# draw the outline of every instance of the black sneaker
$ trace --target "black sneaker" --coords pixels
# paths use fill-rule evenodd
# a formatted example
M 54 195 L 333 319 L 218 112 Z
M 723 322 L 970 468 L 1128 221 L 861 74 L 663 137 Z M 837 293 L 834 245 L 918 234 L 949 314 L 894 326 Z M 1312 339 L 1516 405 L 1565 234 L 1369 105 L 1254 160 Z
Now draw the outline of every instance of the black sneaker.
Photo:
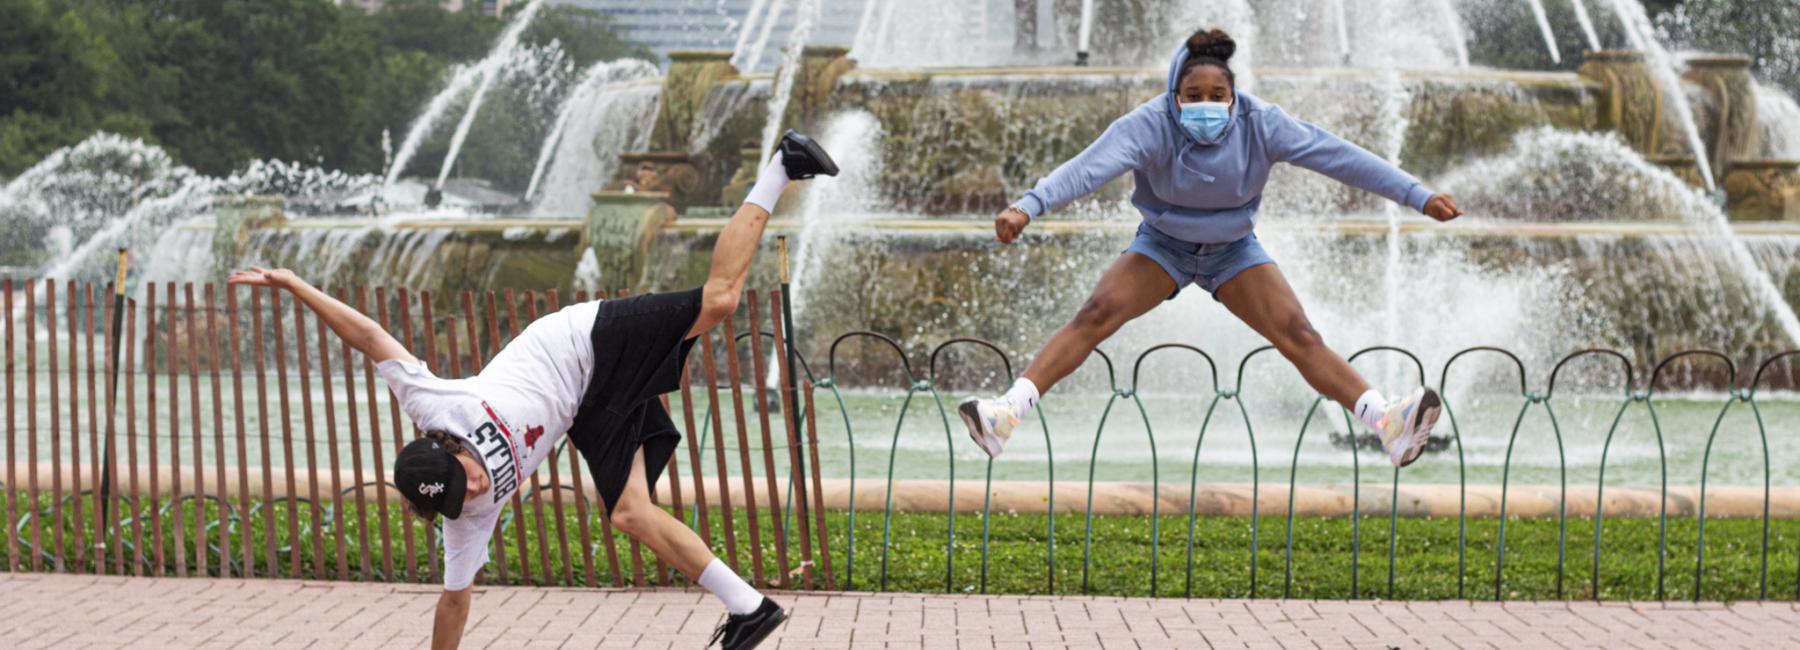
M 726 622 L 717 628 L 707 647 L 718 644 L 725 650 L 748 650 L 757 646 L 787 619 L 786 613 L 773 601 L 765 597 L 757 610 L 749 614 L 740 615 L 734 614 L 728 616 Z M 795 135 L 791 130 L 789 136 Z
M 839 170 L 838 166 L 816 141 L 789 128 L 783 136 L 779 144 L 783 164 L 790 180 L 799 180 L 810 179 L 817 175 L 836 176 Z

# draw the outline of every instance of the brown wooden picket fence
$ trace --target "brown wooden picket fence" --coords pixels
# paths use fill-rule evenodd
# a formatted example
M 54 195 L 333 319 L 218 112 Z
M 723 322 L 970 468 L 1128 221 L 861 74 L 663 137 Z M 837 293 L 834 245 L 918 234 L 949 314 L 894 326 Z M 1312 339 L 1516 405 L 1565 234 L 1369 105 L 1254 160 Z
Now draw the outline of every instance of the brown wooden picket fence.
M 145 283 L 123 305 L 121 332 L 109 337 L 114 305 L 110 287 L 70 281 L 5 279 L 0 287 L 5 345 L 4 569 L 104 574 L 433 581 L 440 579 L 441 556 L 434 526 L 405 512 L 388 479 L 388 463 L 406 442 L 419 434 L 375 375 L 374 363 L 335 337 L 309 309 L 277 290 L 207 284 Z M 676 396 L 663 398 L 684 430 L 686 453 L 674 454 L 653 497 L 711 542 L 728 565 L 760 584 L 795 588 L 834 587 L 822 499 L 811 382 L 793 381 L 780 316 L 784 294 L 751 290 L 736 316 L 701 338 Z M 614 586 L 672 584 L 682 577 L 608 524 L 578 456 L 564 443 L 516 495 L 497 527 L 483 583 Z M 361 286 L 330 288 L 330 293 L 373 317 L 444 378 L 472 376 L 532 320 L 562 306 L 557 290 L 446 294 Z M 109 389 L 115 355 L 120 361 L 116 394 Z M 778 380 L 768 386 L 771 360 Z M 736 428 L 727 433 L 726 408 Z

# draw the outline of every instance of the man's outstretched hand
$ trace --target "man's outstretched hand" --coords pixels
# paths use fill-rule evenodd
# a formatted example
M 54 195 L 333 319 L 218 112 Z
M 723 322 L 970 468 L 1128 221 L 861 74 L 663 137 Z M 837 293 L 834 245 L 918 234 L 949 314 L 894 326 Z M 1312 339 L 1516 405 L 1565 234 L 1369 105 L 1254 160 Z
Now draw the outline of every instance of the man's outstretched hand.
M 240 270 L 235 272 L 227 279 L 227 283 L 235 285 L 239 284 L 284 289 L 290 288 L 298 279 L 294 273 L 286 269 L 265 269 L 253 265 L 249 270 Z

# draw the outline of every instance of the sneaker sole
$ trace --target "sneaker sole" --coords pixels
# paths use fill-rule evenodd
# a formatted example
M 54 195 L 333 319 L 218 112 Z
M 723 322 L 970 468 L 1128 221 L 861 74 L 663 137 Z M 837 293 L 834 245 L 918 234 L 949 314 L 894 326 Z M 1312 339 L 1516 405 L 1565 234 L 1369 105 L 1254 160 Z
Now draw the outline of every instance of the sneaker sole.
M 1406 445 L 1402 452 L 1398 467 L 1405 467 L 1417 461 L 1422 455 L 1423 449 L 1429 440 L 1429 435 L 1441 413 L 1442 405 L 1441 398 L 1435 390 L 1427 388 L 1421 398 L 1419 406 L 1415 412 L 1412 421 L 1408 423 Z
M 988 440 L 996 437 L 980 426 L 980 417 L 976 399 L 971 398 L 962 402 L 958 405 L 957 412 L 967 427 L 970 437 L 990 458 L 994 458 L 998 455 L 989 445 Z
M 763 642 L 771 634 L 788 620 L 788 610 L 778 610 L 776 614 L 759 626 L 751 631 L 739 647 L 748 650 L 755 648 Z
M 790 129 L 783 136 L 783 143 L 791 143 L 799 148 L 821 168 L 814 173 L 805 174 L 799 178 L 790 178 L 790 180 L 806 180 L 820 174 L 835 177 L 839 172 L 839 168 L 835 162 L 823 149 L 817 142 L 810 137 Z

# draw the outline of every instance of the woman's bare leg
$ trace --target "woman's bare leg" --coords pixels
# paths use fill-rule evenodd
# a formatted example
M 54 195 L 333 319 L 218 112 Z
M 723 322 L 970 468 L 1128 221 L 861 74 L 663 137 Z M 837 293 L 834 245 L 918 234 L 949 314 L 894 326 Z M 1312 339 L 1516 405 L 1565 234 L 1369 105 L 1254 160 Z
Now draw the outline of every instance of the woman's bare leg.
M 1073 372 L 1089 357 L 1093 350 L 1126 323 L 1148 312 L 1169 297 L 1177 288 L 1169 274 L 1148 257 L 1128 251 L 1119 257 L 1102 276 L 1089 297 L 1070 321 L 1057 331 L 1033 359 L 1023 376 L 1043 392 L 1048 392 L 1052 386 Z
M 1317 391 L 1354 412 L 1359 398 L 1370 388 L 1368 382 L 1339 355 L 1325 345 L 1319 333 L 1313 328 L 1292 288 L 1276 265 L 1266 264 L 1247 269 L 1218 288 L 1216 296 L 1237 317 L 1266 339 L 1299 370 L 1308 383 Z

